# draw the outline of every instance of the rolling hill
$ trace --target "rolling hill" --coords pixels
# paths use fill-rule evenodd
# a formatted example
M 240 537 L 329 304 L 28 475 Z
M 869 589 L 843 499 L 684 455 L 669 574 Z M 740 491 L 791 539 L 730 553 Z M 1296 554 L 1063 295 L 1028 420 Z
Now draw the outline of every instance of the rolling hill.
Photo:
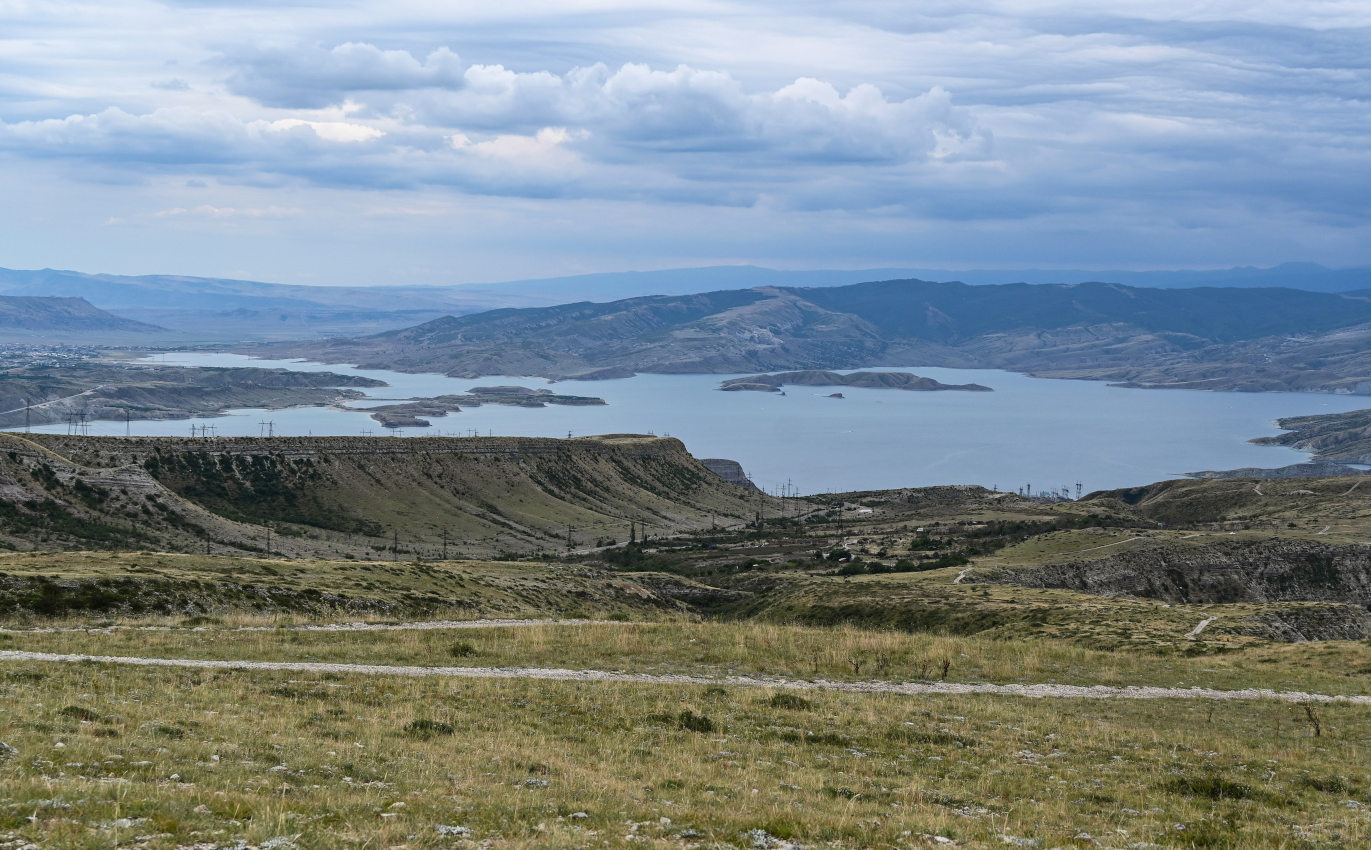
M 267 348 L 268 353 L 414 372 L 439 372 L 462 377 L 520 374 L 553 378 L 622 376 L 631 372 L 715 373 L 854 368 L 871 365 L 999 368 L 1045 376 L 1102 379 L 1138 386 L 1216 389 L 1362 391 L 1371 385 L 1371 297 L 1273 288 L 1145 289 L 1114 284 L 973 286 L 912 280 L 894 280 L 829 287 L 765 287 L 688 295 L 633 298 L 604 304 L 584 302 L 541 308 L 507 309 L 434 320 L 414 327 L 360 338 L 328 340 Z

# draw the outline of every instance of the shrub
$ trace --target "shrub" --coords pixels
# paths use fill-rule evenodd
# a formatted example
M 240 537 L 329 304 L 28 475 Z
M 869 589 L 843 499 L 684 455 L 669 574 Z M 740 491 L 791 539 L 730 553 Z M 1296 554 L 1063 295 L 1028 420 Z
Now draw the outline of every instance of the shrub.
M 811 710 L 813 707 L 813 703 L 806 699 L 797 695 L 783 692 L 773 695 L 769 701 L 769 705 L 774 708 L 793 710 Z
M 440 735 L 452 735 L 456 733 L 454 727 L 446 723 L 421 718 L 413 720 L 404 727 L 404 731 L 411 736 L 425 740 Z
M 81 721 L 95 721 L 99 719 L 101 715 L 93 710 L 81 706 L 69 705 L 57 712 L 62 716 Z
M 716 727 L 713 721 L 705 715 L 698 715 L 686 708 L 678 716 L 678 725 L 683 730 L 706 733 L 715 731 Z

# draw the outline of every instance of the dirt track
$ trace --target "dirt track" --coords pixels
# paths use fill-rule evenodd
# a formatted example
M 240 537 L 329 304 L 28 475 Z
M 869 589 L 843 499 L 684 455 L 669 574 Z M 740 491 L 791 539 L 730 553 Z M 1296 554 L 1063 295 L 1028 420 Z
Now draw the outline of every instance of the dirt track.
M 1227 690 L 1196 688 L 1077 686 L 1050 684 L 1020 684 L 1006 685 L 969 683 L 797 680 L 755 676 L 724 676 L 714 677 L 550 668 L 497 667 L 437 667 L 297 662 L 234 661 L 62 654 L 0 650 L 0 662 L 104 663 L 137 666 L 402 676 L 501 679 L 527 679 L 582 682 L 614 682 L 673 685 L 702 685 L 916 695 L 964 695 L 981 694 L 1035 698 L 1139 699 L 1277 700 L 1294 703 L 1344 703 L 1371 706 L 1371 695 L 1334 695 L 1254 689 Z
M 539 626 L 562 626 L 619 624 L 615 621 L 578 619 L 540 618 L 513 619 L 438 620 L 391 623 L 377 622 L 352 622 L 282 626 L 192 627 L 136 625 L 36 627 L 24 629 L 0 628 L 0 633 L 19 634 L 64 633 L 106 633 L 123 630 L 168 632 L 173 631 L 199 632 L 206 631 L 257 632 L 273 631 L 344 632 L 473 629 Z

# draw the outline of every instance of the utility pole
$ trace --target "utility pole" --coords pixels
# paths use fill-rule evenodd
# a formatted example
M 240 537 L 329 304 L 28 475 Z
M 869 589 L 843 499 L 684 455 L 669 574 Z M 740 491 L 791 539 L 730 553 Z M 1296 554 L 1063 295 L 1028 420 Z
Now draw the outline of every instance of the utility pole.
M 398 561 L 398 528 L 393 528 L 393 541 L 392 546 L 393 560 Z
M 448 541 L 449 537 L 446 529 L 444 529 L 442 533 L 442 547 L 443 559 L 444 561 L 448 560 Z
M 270 524 L 265 524 L 266 542 L 266 555 L 269 559 L 271 555 L 271 528 Z
M 30 432 L 30 402 L 26 397 L 25 402 L 25 429 L 26 433 Z

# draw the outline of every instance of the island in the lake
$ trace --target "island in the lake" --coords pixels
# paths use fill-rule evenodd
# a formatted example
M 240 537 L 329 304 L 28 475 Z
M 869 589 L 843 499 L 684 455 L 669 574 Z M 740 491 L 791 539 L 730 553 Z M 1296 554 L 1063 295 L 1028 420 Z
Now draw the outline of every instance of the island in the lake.
M 942 383 L 934 379 L 903 372 L 855 372 L 845 375 L 836 372 L 817 370 L 803 370 L 768 374 L 760 374 L 725 380 L 718 389 L 725 391 L 746 391 L 779 392 L 781 387 L 789 385 L 826 387 L 831 386 L 919 391 L 938 391 L 951 390 L 989 392 L 992 388 L 973 383 L 956 385 Z M 840 393 L 829 397 L 842 397 Z
M 452 412 L 460 412 L 462 407 L 477 407 L 483 404 L 496 404 L 523 407 L 544 407 L 548 405 L 586 406 L 607 404 L 602 398 L 557 394 L 545 389 L 532 389 L 520 386 L 481 386 L 470 388 L 466 394 L 450 394 L 427 398 L 416 398 L 397 404 L 368 408 L 371 418 L 387 428 L 430 427 L 431 423 L 427 418 L 441 418 Z

